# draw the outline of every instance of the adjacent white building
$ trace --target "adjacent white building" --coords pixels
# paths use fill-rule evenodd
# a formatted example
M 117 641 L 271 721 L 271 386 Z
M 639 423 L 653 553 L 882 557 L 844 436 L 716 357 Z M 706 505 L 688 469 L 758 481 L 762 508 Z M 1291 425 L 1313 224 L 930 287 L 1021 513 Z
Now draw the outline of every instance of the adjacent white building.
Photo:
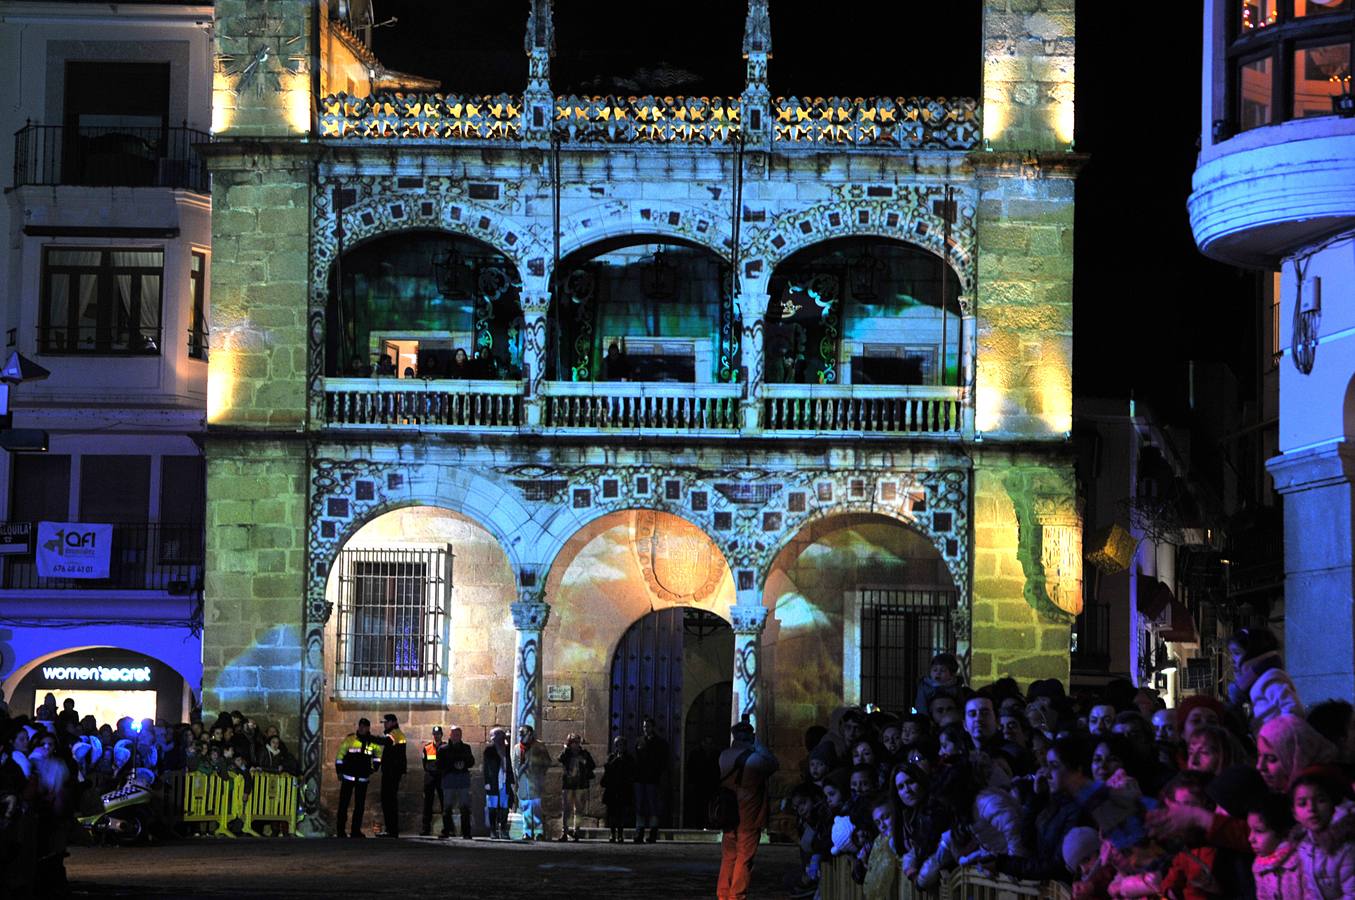
M 1279 453 L 1268 464 L 1277 490 L 1284 496 L 1287 663 L 1306 701 L 1355 694 L 1355 609 L 1352 605 L 1352 478 L 1355 474 L 1355 390 L 1355 303 L 1355 123 L 1351 84 L 1355 5 L 1351 0 L 1206 0 L 1201 149 L 1188 208 L 1196 240 L 1203 253 L 1221 261 L 1271 271 L 1278 283 Z
M 108 579 L 62 579 L 43 576 L 32 551 L 0 555 L 0 679 L 17 712 L 47 692 L 135 690 L 124 698 L 89 695 L 81 711 L 145 713 L 149 705 L 166 718 L 182 717 L 201 680 L 201 585 L 204 476 L 201 450 L 206 392 L 211 203 L 207 170 L 194 146 L 209 140 L 213 13 L 210 4 L 160 3 L 6 2 L 0 2 L 0 63 L 8 88 L 0 105 L 0 169 L 6 180 L 0 215 L 5 241 L 0 254 L 4 354 L 17 350 L 52 372 L 43 382 L 22 385 L 16 394 L 13 427 L 44 429 L 51 439 L 47 453 L 0 453 L 0 512 L 8 523 L 31 523 L 34 538 L 40 521 L 112 524 Z M 104 671 L 146 673 L 145 679 L 71 679 L 68 675 Z

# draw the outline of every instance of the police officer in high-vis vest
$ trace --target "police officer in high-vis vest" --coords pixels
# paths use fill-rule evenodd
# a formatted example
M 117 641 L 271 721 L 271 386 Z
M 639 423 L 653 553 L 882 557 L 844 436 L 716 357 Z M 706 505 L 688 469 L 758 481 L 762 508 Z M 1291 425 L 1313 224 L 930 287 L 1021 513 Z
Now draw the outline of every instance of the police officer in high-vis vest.
M 444 742 L 442 725 L 433 726 L 431 739 L 422 744 L 423 785 L 423 799 L 421 836 L 430 836 L 433 811 L 433 803 L 436 796 L 441 807 L 441 776 L 437 760 L 438 751 Z M 447 836 L 444 832 L 443 837 Z
M 365 837 L 361 830 L 367 786 L 371 775 L 380 767 L 383 748 L 379 739 L 370 733 L 370 721 L 361 717 L 357 724 L 357 730 L 346 737 L 339 745 L 336 756 L 336 770 L 340 780 L 340 790 L 337 822 L 338 836 L 343 837 L 349 803 L 353 801 L 353 811 L 350 835 L 355 838 Z
M 387 713 L 383 718 L 383 735 L 381 801 L 385 829 L 377 837 L 399 838 L 399 784 L 407 770 L 407 739 L 400 729 L 397 717 Z

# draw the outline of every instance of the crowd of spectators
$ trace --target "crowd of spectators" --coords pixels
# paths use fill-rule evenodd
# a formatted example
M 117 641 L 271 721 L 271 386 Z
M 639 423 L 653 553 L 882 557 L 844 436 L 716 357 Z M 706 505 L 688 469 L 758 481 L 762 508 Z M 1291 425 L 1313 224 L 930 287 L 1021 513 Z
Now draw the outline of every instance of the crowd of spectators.
M 208 726 L 198 721 L 171 726 L 164 720 L 122 718 L 113 724 L 98 724 L 92 715 L 81 715 L 69 698 L 58 707 L 54 695 L 48 694 L 34 715 L 13 715 L 0 696 L 0 897 L 63 896 L 65 892 L 64 862 L 68 838 L 77 818 L 101 811 L 101 796 L 134 780 L 148 786 L 167 773 L 196 771 L 227 776 L 239 774 L 249 783 L 258 771 L 297 774 L 297 763 L 272 727 L 262 729 L 238 711 L 224 714 Z
M 963 683 L 954 656 L 938 654 L 918 691 L 915 707 L 905 715 L 853 708 L 839 710 L 832 725 L 808 730 L 803 777 L 784 805 L 798 820 L 802 867 L 790 877 L 792 897 L 814 897 L 829 870 L 848 866 L 868 898 L 896 898 L 902 877 L 924 890 L 935 888 L 959 866 L 979 874 L 1066 883 L 1077 898 L 1275 898 L 1311 900 L 1355 897 L 1355 712 L 1345 700 L 1327 700 L 1305 711 L 1279 657 L 1275 636 L 1262 628 L 1239 631 L 1230 642 L 1236 676 L 1226 703 L 1209 696 L 1189 696 L 1173 710 L 1152 692 L 1115 680 L 1100 693 L 1068 696 L 1058 681 L 1036 681 L 1023 693 L 1011 678 L 975 690 Z

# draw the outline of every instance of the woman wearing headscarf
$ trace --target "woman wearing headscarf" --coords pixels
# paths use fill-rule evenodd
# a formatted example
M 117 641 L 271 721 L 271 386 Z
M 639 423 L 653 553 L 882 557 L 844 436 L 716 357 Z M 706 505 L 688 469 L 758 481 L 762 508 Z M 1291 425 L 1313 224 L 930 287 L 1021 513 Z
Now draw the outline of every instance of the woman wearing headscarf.
M 1257 769 L 1269 790 L 1276 793 L 1287 793 L 1298 775 L 1307 767 L 1332 763 L 1337 756 L 1336 747 L 1298 715 L 1279 715 L 1262 725 L 1257 738 Z

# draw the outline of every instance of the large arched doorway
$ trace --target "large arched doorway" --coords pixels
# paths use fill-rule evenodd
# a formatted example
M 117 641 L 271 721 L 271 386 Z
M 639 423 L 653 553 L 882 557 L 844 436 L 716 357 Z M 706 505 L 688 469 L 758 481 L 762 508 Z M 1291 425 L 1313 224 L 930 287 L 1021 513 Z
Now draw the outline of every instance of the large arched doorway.
M 763 639 L 764 668 L 778 689 L 768 698 L 777 735 L 775 747 L 786 767 L 803 751 L 799 738 L 807 727 L 829 724 L 834 709 L 843 705 L 872 704 L 890 713 L 909 713 L 918 683 L 935 651 L 955 651 L 954 616 L 959 595 L 946 563 L 929 538 L 903 522 L 879 514 L 845 513 L 817 519 L 804 526 L 778 554 L 768 573 L 766 595 L 773 612 Z
M 665 799 L 665 825 L 692 824 L 691 805 L 703 787 L 710 789 L 707 767 L 699 760 L 700 752 L 727 746 L 730 719 L 734 640 L 729 624 L 717 615 L 701 609 L 676 607 L 653 611 L 631 625 L 617 646 L 611 665 L 610 704 L 611 737 L 621 736 L 632 748 L 639 737 L 642 719 L 653 717 L 659 735 L 669 744 L 669 781 L 663 786 Z M 723 686 L 723 702 L 717 692 Z M 694 801 L 704 803 L 708 796 Z

